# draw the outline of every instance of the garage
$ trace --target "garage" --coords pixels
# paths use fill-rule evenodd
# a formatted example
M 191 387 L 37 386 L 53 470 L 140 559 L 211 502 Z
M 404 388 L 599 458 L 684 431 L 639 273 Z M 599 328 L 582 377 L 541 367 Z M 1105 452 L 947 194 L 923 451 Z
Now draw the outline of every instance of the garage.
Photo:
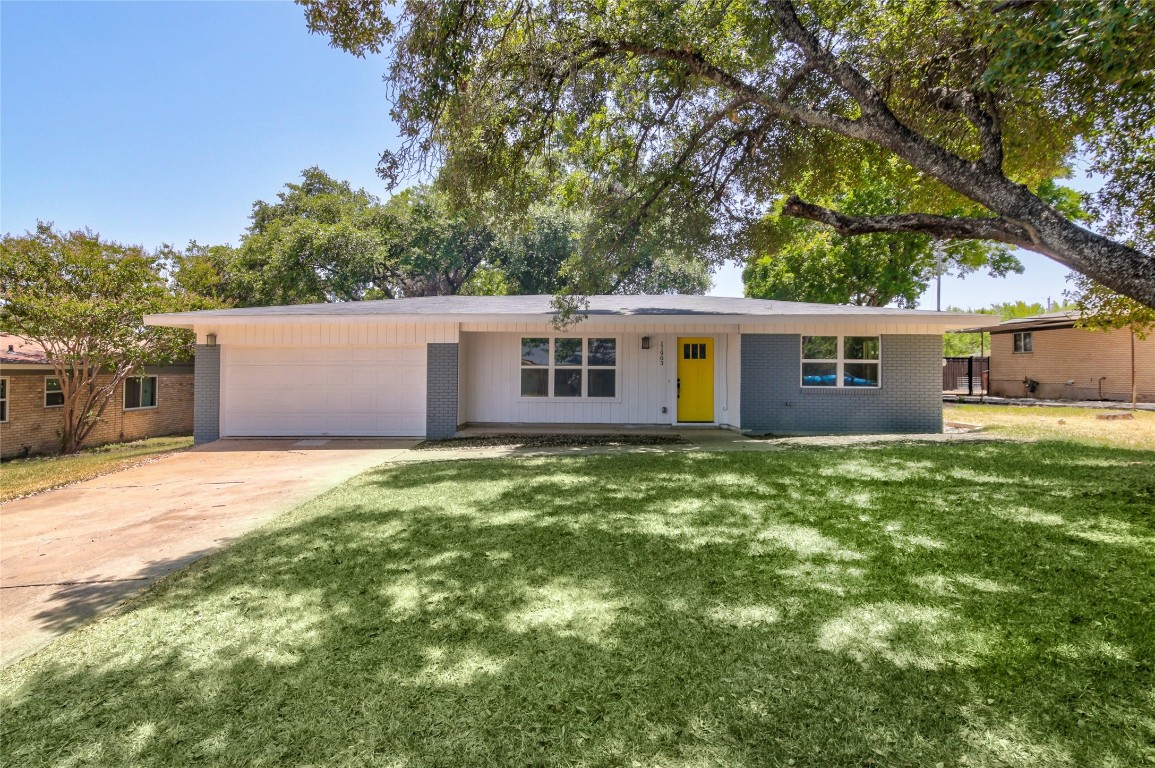
M 424 436 L 426 424 L 426 346 L 245 347 L 228 345 L 221 350 L 221 435 L 235 437 L 320 436 Z

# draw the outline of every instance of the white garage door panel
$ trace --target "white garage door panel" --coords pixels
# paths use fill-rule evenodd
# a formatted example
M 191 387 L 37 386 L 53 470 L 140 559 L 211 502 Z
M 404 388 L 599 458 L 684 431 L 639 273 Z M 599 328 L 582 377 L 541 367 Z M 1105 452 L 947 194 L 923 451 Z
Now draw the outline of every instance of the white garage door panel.
M 422 436 L 426 428 L 426 352 L 424 346 L 408 347 L 226 347 L 223 351 L 222 400 L 222 434 L 229 436 Z

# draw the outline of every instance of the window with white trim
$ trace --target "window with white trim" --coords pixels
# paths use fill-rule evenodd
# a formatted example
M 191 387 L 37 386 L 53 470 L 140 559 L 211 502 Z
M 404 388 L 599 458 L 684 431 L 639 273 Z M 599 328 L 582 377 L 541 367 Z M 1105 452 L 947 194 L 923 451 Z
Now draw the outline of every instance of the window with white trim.
M 44 400 L 44 407 L 48 408 L 55 407 L 60 407 L 64 405 L 65 399 L 59 379 L 54 377 L 45 377 Z
M 124 410 L 133 410 L 157 407 L 157 391 L 158 379 L 156 375 L 127 378 L 124 382 Z
M 1015 332 L 1013 335 L 1013 349 L 1014 353 L 1029 353 L 1033 351 L 1033 340 L 1031 332 Z
M 826 388 L 878 388 L 880 384 L 880 336 L 845 336 L 802 336 L 801 383 L 803 387 Z
M 543 337 L 524 337 L 520 339 L 519 388 L 520 396 L 525 398 L 588 399 L 607 399 L 617 397 L 617 339 L 612 337 L 575 337 L 567 336 Z
M 8 401 L 9 381 L 9 377 L 0 377 L 0 423 L 6 423 L 8 420 Z

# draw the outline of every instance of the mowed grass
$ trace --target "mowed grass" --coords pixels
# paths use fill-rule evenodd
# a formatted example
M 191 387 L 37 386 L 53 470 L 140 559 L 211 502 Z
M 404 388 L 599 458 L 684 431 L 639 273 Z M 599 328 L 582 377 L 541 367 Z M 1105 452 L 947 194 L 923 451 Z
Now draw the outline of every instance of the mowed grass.
M 1120 403 L 1118 408 L 1108 410 L 1089 408 L 1050 406 L 948 405 L 944 406 L 944 418 L 949 421 L 958 421 L 981 425 L 987 433 L 1012 439 L 1029 440 L 1062 440 L 1092 445 L 1111 446 L 1155 451 L 1155 412 L 1138 410 L 1133 413 L 1134 419 L 1116 420 L 1097 419 L 1098 415 L 1110 412 L 1130 411 L 1129 404 Z
M 191 436 L 151 438 L 132 442 L 111 444 L 87 449 L 69 456 L 49 456 L 9 460 L 0 464 L 0 502 L 81 481 L 126 468 L 166 453 L 191 447 L 194 441 Z
M 371 470 L 158 585 L 120 613 L 75 632 L 0 673 L 4 765 L 667 766 L 1138 766 L 1155 761 L 1155 453 L 1055 443 L 971 443 L 799 449 L 761 453 L 690 453 L 427 463 Z

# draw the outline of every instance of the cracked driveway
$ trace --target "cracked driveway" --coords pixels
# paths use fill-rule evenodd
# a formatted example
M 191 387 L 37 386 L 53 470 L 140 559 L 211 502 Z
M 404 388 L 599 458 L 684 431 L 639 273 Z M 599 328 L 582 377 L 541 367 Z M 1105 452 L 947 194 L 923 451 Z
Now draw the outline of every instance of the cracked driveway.
M 170 572 L 223 547 L 237 537 L 368 468 L 395 459 L 417 440 L 223 440 L 64 488 L 0 505 L 0 667 L 27 655 L 55 637 L 88 620 Z

